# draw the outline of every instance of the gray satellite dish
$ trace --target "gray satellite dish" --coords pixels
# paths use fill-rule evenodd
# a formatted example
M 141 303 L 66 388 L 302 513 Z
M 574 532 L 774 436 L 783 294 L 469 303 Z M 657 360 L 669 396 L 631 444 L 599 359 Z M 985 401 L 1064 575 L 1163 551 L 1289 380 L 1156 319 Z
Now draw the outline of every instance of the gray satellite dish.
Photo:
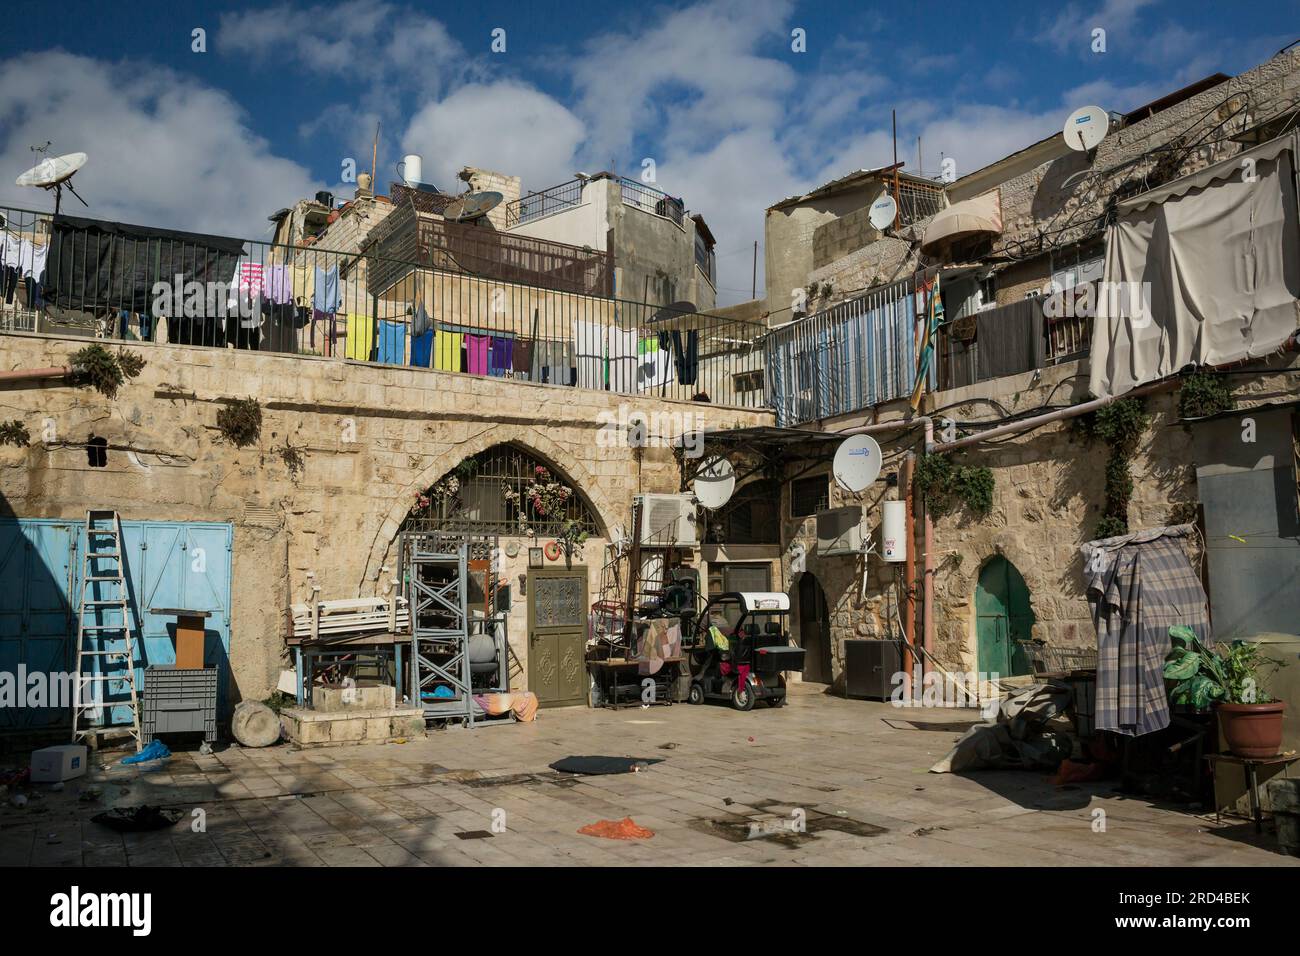
M 1094 106 L 1088 106 L 1076 110 L 1067 118 L 1063 130 L 1063 134 L 1066 144 L 1072 149 L 1083 152 L 1090 152 L 1102 141 L 1109 131 L 1110 117 L 1104 109 Z
M 733 467 L 726 458 L 719 456 L 712 456 L 701 465 L 691 486 L 695 497 L 701 506 L 710 510 L 720 508 L 728 502 L 734 492 L 736 481 Z
M 469 193 L 454 200 L 445 207 L 443 214 L 445 219 L 458 222 L 470 222 L 483 218 L 491 210 L 501 203 L 504 197 L 500 192 L 488 192 Z
M 881 469 L 882 455 L 878 442 L 869 435 L 857 435 L 847 438 L 837 449 L 833 461 L 833 475 L 838 485 L 851 492 L 860 492 L 877 480 Z
M 891 195 L 885 194 L 874 201 L 870 207 L 869 220 L 877 230 L 883 231 L 893 225 L 897 216 L 897 203 Z
M 83 167 L 89 158 L 83 151 L 63 155 L 45 158 L 39 163 L 18 176 L 15 181 L 16 185 L 44 188 L 55 192 L 55 212 L 58 213 L 61 205 L 61 193 L 64 186 L 85 205 L 89 205 L 77 194 L 70 181 L 73 175 Z M 44 146 L 36 150 L 43 151 Z

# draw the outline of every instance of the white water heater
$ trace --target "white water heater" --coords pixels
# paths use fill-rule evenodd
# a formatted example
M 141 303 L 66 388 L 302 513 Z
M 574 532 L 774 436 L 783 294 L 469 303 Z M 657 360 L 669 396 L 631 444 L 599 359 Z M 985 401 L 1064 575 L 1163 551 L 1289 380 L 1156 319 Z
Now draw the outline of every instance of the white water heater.
M 881 556 L 887 562 L 905 562 L 907 557 L 906 522 L 906 502 L 902 500 L 888 500 L 883 503 L 882 519 L 880 524 L 881 546 Z
M 422 157 L 417 154 L 409 154 L 404 157 L 402 162 L 398 164 L 398 172 L 406 186 L 414 188 L 422 182 Z

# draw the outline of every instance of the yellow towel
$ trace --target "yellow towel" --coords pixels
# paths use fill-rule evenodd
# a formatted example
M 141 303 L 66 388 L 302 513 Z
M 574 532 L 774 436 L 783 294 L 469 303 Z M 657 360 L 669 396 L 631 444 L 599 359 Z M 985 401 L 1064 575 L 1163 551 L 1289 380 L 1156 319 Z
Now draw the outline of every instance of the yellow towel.
M 434 368 L 442 370 L 461 372 L 461 352 L 463 344 L 463 333 L 437 330 L 435 334 L 434 361 Z
M 365 316 L 348 314 L 346 318 L 346 358 L 364 361 L 369 361 L 374 342 L 374 328 L 371 319 Z

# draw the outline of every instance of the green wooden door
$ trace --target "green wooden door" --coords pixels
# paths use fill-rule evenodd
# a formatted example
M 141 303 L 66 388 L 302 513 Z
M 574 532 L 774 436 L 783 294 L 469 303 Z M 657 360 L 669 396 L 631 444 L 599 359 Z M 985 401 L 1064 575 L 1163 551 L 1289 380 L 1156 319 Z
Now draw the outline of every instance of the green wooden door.
M 587 627 L 587 567 L 575 566 L 570 569 L 550 569 L 530 571 L 528 577 L 528 687 L 537 695 L 540 707 L 566 706 L 587 703 L 588 697 L 585 651 Z
M 1003 676 L 1013 676 L 1033 673 L 1023 646 L 1031 637 L 1034 620 L 1028 589 L 1021 575 L 1012 563 L 1000 556 L 989 561 L 981 571 L 976 591 L 978 669 L 983 672 Z

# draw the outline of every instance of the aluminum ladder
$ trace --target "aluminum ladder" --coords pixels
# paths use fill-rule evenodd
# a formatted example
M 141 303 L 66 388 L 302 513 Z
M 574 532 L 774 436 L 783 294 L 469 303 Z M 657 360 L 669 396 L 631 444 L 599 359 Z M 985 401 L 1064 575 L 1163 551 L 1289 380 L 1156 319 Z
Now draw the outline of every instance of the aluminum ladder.
M 124 542 L 119 514 L 113 510 L 87 510 L 85 530 L 86 547 L 82 567 L 82 591 L 78 619 L 76 683 L 73 704 L 73 743 L 85 741 L 94 749 L 101 738 L 126 735 L 134 738 L 137 753 L 142 749 L 140 710 L 135 673 L 135 660 L 130 613 L 124 569 Z M 107 725 L 112 709 L 126 705 L 125 701 L 108 702 L 107 686 L 111 682 L 123 684 L 129 693 L 130 725 Z M 105 723 L 90 723 L 97 716 Z M 103 622 L 117 617 L 115 624 Z M 122 665 L 122 670 L 113 669 L 112 665 Z

